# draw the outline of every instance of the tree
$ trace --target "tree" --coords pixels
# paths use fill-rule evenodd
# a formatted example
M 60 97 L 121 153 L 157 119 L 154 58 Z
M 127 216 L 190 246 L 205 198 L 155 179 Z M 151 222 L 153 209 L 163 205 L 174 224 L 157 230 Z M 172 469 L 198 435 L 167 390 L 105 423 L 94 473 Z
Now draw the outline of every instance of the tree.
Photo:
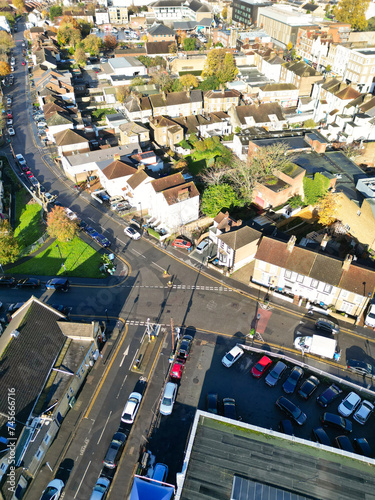
M 104 39 L 104 45 L 105 45 L 107 49 L 112 50 L 116 48 L 118 44 L 118 42 L 115 36 L 113 35 L 106 35 Z
M 87 38 L 85 37 L 89 36 L 92 26 L 92 24 L 82 19 L 79 19 L 78 22 L 79 29 L 81 34 L 82 38 Z
M 136 76 L 131 82 L 130 86 L 132 87 L 145 85 L 146 84 L 146 80 L 143 78 L 139 76 Z
M 218 79 L 220 83 L 225 83 L 233 80 L 238 72 L 235 61 L 232 54 L 228 52 L 224 49 L 215 49 L 208 52 L 207 58 L 202 75 L 205 79 L 206 78 L 214 76 Z
M 10 65 L 8 63 L 4 61 L 0 61 L 0 77 L 3 77 L 9 75 L 11 71 Z
M 13 0 L 12 2 L 15 7 L 20 14 L 23 14 L 21 13 L 25 12 L 25 5 L 24 0 Z
M 319 223 L 324 226 L 328 226 L 337 220 L 338 198 L 337 193 L 327 192 L 327 194 L 321 199 L 317 208 L 318 210 Z
M 368 8 L 369 4 L 369 0 L 341 0 L 338 5 L 334 10 L 335 17 L 337 21 L 351 24 L 352 30 L 359 31 L 363 31 L 367 28 L 366 12 Z
M 93 56 L 98 56 L 100 52 L 102 45 L 102 39 L 97 36 L 93 34 L 87 36 L 83 41 L 85 51 L 89 53 Z
M 181 76 L 180 79 L 179 78 L 181 84 L 185 90 L 189 90 L 189 89 L 198 87 L 199 83 L 197 77 L 191 74 L 188 74 Z
M 15 237 L 12 229 L 8 220 L 3 220 L 0 224 L 0 261 L 2 265 L 15 262 L 17 259 L 20 251 L 18 242 Z
M 177 42 L 182 45 L 184 41 L 187 37 L 187 36 L 186 32 L 180 29 L 178 29 L 176 33 L 177 35 Z
M 54 21 L 55 18 L 61 16 L 62 14 L 62 7 L 59 5 L 52 5 L 49 10 L 49 16 L 52 21 Z
M 183 49 L 186 51 L 191 51 L 195 50 L 195 39 L 193 38 L 185 38 L 183 41 Z
M 187 168 L 188 166 L 188 164 L 187 160 L 183 159 L 179 159 L 173 166 L 173 169 L 176 170 L 182 170 Z
M 53 208 L 48 214 L 47 217 L 47 231 L 51 237 L 56 238 L 60 241 L 65 241 L 73 239 L 78 233 L 78 225 L 76 221 L 68 218 L 66 213 L 63 207 L 58 206 Z
M 239 204 L 238 196 L 230 185 L 226 184 L 222 184 L 220 185 L 214 185 L 207 188 L 204 192 L 202 196 L 201 209 L 203 213 L 211 217 L 215 217 L 223 208 L 229 209 Z
M 169 74 L 165 72 L 161 72 L 153 76 L 152 83 L 160 87 L 161 91 L 165 92 L 169 92 L 171 89 L 173 84 L 173 80 L 169 75 Z
M 173 82 L 171 90 L 173 92 L 178 92 L 183 91 L 184 88 L 180 80 L 180 79 L 177 78 L 173 80 Z
M 216 162 L 215 165 L 207 169 L 202 173 L 200 177 L 203 182 L 204 183 L 210 186 L 214 185 L 218 185 L 222 184 L 223 179 L 228 175 L 228 168 Z
M 327 73 L 331 72 L 332 68 L 331 65 L 328 64 L 325 69 Z
M 9 52 L 14 46 L 15 48 L 15 43 L 12 36 L 5 31 L 0 31 L 0 51 L 3 52 Z
M 171 43 L 173 44 L 169 45 L 168 50 L 170 54 L 174 54 L 177 53 L 177 44 L 175 43 Z
M 300 195 L 296 195 L 294 196 L 288 200 L 288 203 L 291 208 L 295 208 L 302 207 L 304 204 L 302 199 Z
M 80 66 L 85 66 L 86 64 L 87 57 L 86 56 L 85 50 L 82 48 L 77 48 L 75 51 L 74 56 L 75 62 Z
M 215 76 L 211 76 L 200 82 L 199 87 L 202 91 L 215 90 L 217 90 L 220 86 L 220 82 L 217 77 L 216 74 Z
M 228 10 L 226 6 L 225 6 L 222 11 L 221 15 L 224 20 L 226 20 L 228 15 Z
M 123 103 L 124 103 L 126 99 L 129 95 L 130 91 L 128 86 L 120 86 L 116 87 L 116 98 L 118 102 Z
M 303 124 L 305 128 L 313 128 L 317 127 L 317 126 L 316 122 L 312 119 L 307 119 L 309 120 L 305 120 L 304 124 Z

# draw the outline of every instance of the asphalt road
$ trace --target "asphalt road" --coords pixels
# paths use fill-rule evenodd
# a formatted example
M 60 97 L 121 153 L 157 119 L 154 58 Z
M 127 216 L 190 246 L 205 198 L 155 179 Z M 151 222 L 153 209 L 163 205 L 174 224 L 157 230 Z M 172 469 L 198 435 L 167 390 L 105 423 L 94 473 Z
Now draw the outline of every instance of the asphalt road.
M 188 364 L 182 383 L 186 388 L 186 396 L 176 405 L 177 426 L 171 426 L 172 419 L 157 417 L 156 427 L 164 430 L 159 437 L 154 434 L 150 443 L 156 456 L 166 453 L 166 461 L 170 468 L 169 480 L 173 482 L 179 459 L 173 458 L 178 448 L 181 458 L 192 415 L 196 407 L 204 404 L 205 393 L 216 388 L 220 383 L 220 396 L 237 396 L 240 414 L 254 423 L 262 421 L 242 405 L 243 395 L 255 390 L 255 398 L 249 396 L 249 401 L 265 398 L 269 403 L 275 399 L 274 392 L 264 390 L 262 380 L 256 387 L 246 373 L 224 371 L 218 361 L 223 352 L 238 341 L 243 341 L 256 315 L 257 293 L 249 294 L 247 288 L 227 279 L 212 277 L 190 256 L 177 250 L 164 250 L 143 239 L 136 241 L 127 239 L 123 232 L 124 226 L 94 201 L 76 193 L 56 165 L 52 164 L 47 150 L 36 142 L 26 87 L 26 68 L 20 65 L 21 37 L 21 28 L 17 35 L 15 86 L 11 88 L 16 135 L 12 140 L 15 153 L 22 153 L 36 176 L 48 191 L 58 195 L 58 200 L 76 212 L 111 241 L 113 251 L 127 263 L 130 274 L 125 278 L 114 278 L 107 283 L 72 280 L 74 285 L 67 295 L 42 289 L 33 292 L 15 289 L 0 289 L 0 301 L 6 304 L 27 300 L 32 293 L 50 304 L 60 303 L 72 307 L 72 318 L 105 318 L 107 309 L 109 317 L 121 317 L 130 325 L 120 350 L 113 359 L 90 413 L 76 430 L 76 437 L 63 460 L 74 460 L 74 467 L 70 475 L 66 490 L 66 498 L 87 498 L 101 469 L 104 455 L 113 433 L 117 430 L 121 412 L 128 395 L 139 382 L 139 377 L 128 370 L 144 328 L 136 326 L 147 320 L 169 326 L 172 317 L 175 325 L 190 325 L 197 331 L 197 342 L 193 349 L 198 357 L 197 362 Z M 165 340 L 158 358 L 154 377 L 147 380 L 152 389 L 147 390 L 145 400 L 131 434 L 132 438 L 126 449 L 126 460 L 122 461 L 111 498 L 120 498 L 117 493 L 125 489 L 131 478 L 132 466 L 138 458 L 137 444 L 141 443 L 150 423 L 157 404 L 168 367 L 166 360 L 171 349 L 170 340 Z M 263 338 L 266 345 L 277 346 L 285 351 L 292 346 L 297 331 L 313 332 L 313 319 L 300 310 L 281 304 L 275 304 Z M 373 331 L 356 328 L 351 332 L 347 326 L 342 325 L 339 341 L 343 353 L 342 364 L 349 356 L 375 363 Z M 339 373 L 339 366 L 332 363 L 324 365 L 333 373 Z M 173 288 L 168 287 L 165 270 L 172 276 Z M 276 425 L 275 412 L 272 407 L 270 425 Z M 349 375 L 363 384 L 368 382 Z M 247 293 L 235 290 L 237 286 Z

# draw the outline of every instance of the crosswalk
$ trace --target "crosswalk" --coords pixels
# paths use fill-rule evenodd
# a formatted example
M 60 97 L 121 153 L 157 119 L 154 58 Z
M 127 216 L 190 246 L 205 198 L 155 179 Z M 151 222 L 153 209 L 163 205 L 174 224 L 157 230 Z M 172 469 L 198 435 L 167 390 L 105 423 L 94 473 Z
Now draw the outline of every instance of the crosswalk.
M 121 285 L 122 288 L 131 288 L 154 289 L 169 289 L 189 291 L 190 290 L 210 291 L 227 292 L 231 292 L 236 291 L 230 288 L 222 286 L 205 286 L 183 285 L 179 285 L 173 284 L 169 286 L 167 285 L 140 285 L 134 284 L 133 286 L 125 285 Z

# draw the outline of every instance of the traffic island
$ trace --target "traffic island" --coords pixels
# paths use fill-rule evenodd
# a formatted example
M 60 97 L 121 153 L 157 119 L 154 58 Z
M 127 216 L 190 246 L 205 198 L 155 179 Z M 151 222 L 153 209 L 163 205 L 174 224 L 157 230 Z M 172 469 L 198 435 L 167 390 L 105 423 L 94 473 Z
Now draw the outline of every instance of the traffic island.
M 149 324 L 146 327 L 144 334 L 142 338 L 140 347 L 134 359 L 131 369 L 132 372 L 137 373 L 143 375 L 148 367 L 148 364 L 151 358 L 154 358 L 154 355 L 157 351 L 158 347 L 162 341 L 161 326 L 157 324 L 153 325 Z

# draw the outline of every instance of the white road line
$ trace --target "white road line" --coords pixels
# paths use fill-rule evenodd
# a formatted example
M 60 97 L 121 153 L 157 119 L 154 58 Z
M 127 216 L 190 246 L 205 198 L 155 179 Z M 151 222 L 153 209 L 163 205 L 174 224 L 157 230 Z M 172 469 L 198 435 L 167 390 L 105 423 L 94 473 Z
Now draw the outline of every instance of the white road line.
M 86 474 L 88 470 L 91 463 L 91 459 L 90 462 L 88 464 L 83 476 L 82 477 L 81 482 L 79 484 L 78 488 L 74 497 L 74 499 L 76 498 L 79 492 L 81 486 L 84 480 Z
M 101 433 L 98 441 L 97 442 L 97 446 L 101 440 L 101 439 L 103 435 L 108 422 L 112 413 L 112 409 L 109 414 L 105 424 L 103 428 L 102 433 Z
M 97 222 L 90 217 L 88 217 L 88 219 L 95 223 Z
M 154 262 L 151 263 L 163 271 L 164 271 L 166 270 Z
M 124 385 L 127 378 L 127 375 L 125 375 L 124 379 L 118 393 L 116 397 L 117 400 L 118 398 L 120 393 Z
M 124 361 L 126 356 L 128 355 L 129 351 L 129 345 L 126 350 L 124 352 L 123 357 L 119 366 L 120 367 L 122 367 Z
M 121 240 L 121 239 L 117 238 L 115 239 L 124 245 L 128 244 L 124 242 Z

